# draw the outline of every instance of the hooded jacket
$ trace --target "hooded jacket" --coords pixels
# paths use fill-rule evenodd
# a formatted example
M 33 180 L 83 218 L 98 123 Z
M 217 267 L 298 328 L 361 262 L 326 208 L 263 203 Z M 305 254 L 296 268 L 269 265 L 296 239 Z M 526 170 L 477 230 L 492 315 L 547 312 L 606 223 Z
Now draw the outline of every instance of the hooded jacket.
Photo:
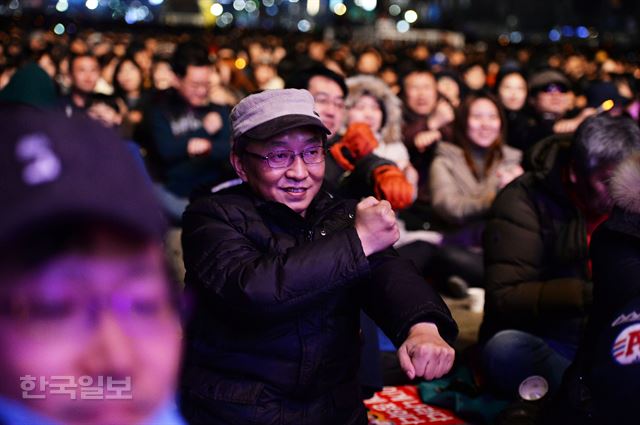
M 377 135 L 379 146 L 374 150 L 374 154 L 392 161 L 402 169 L 409 165 L 409 155 L 407 150 L 402 141 L 402 105 L 400 99 L 395 95 L 384 81 L 376 77 L 365 75 L 359 75 L 347 79 L 346 83 L 349 89 L 349 94 L 346 100 L 346 105 L 347 109 L 351 108 L 364 95 L 371 95 L 379 101 L 383 110 L 383 124 Z
M 58 96 L 55 83 L 45 71 L 36 63 L 30 62 L 19 68 L 12 77 L 7 85 L 0 92 L 0 102 L 6 102 L 26 104 L 41 109 L 52 109 L 61 106 Z
M 616 170 L 610 184 L 614 208 L 608 219 L 594 232 L 590 249 L 593 267 L 593 304 L 585 334 L 574 361 L 564 376 L 562 390 L 552 405 L 546 423 L 579 424 L 634 424 L 638 423 L 635 405 L 640 388 L 640 283 L 637 278 L 640 273 L 640 200 L 638 189 L 640 185 L 640 156 L 636 155 L 623 162 Z
M 568 163 L 568 154 L 571 141 L 570 137 L 552 136 L 535 145 L 530 156 L 531 170 L 514 181 L 499 193 L 491 209 L 483 238 L 486 290 L 485 316 L 480 330 L 480 340 L 485 341 L 499 331 L 505 329 L 519 329 L 541 337 L 577 344 L 586 318 L 586 311 L 591 302 L 592 286 L 589 278 L 586 221 L 584 215 L 570 200 L 566 192 L 562 175 Z
M 182 399 L 185 417 L 193 423 L 238 424 L 337 424 L 366 423 L 366 415 L 360 399 L 357 378 L 359 355 L 359 309 L 363 308 L 397 345 L 404 340 L 411 325 L 425 321 L 436 323 L 444 339 L 452 342 L 458 330 L 445 304 L 408 261 L 403 260 L 391 249 L 366 257 L 354 226 L 356 201 L 335 199 L 322 190 L 310 205 L 304 218 L 284 205 L 259 198 L 244 184 L 197 200 L 184 214 L 183 241 L 187 287 L 195 292 L 198 307 L 188 331 Z

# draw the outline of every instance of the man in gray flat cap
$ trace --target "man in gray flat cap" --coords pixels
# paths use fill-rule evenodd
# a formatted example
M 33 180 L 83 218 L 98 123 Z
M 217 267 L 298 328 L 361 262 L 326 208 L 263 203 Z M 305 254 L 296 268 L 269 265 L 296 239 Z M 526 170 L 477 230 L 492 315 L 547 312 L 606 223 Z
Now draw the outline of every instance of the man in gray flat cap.
M 367 424 L 366 413 L 360 397 L 357 377 L 360 345 L 359 309 L 363 308 L 399 347 L 399 362 L 409 377 L 437 378 L 449 372 L 455 354 L 451 346 L 458 329 L 445 304 L 408 261 L 400 259 L 391 247 L 399 236 L 395 216 L 388 202 L 369 197 L 360 202 L 337 199 L 323 189 L 326 135 L 328 131 L 314 111 L 314 99 L 307 90 L 287 89 L 266 91 L 243 99 L 232 111 L 233 143 L 231 162 L 243 184 L 200 198 L 191 204 L 184 215 L 183 241 L 187 289 L 193 292 L 196 305 L 187 333 L 186 363 L 183 372 L 181 400 L 183 414 L 193 424 Z

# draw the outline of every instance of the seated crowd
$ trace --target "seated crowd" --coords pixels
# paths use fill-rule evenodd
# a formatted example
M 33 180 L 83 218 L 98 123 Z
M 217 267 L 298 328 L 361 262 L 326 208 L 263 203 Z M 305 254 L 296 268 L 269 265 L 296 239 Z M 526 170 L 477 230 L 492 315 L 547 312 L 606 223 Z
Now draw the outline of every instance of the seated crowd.
M 0 195 L 6 210 L 0 228 L 0 336 L 3 348 L 0 424 L 33 423 L 367 424 L 362 398 L 381 387 L 378 328 L 397 349 L 397 361 L 409 380 L 440 378 L 469 357 L 453 352 L 458 328 L 441 296 L 466 298 L 470 287 L 483 288 L 486 300 L 479 336 L 470 363 L 484 392 L 513 403 L 523 397 L 522 385 L 534 376 L 543 387 L 543 402 L 533 414 L 543 423 L 609 423 L 615 410 L 615 423 L 628 423 L 640 357 L 638 301 L 631 277 L 637 263 L 640 161 L 639 97 L 636 87 L 640 64 L 577 49 L 563 55 L 535 53 L 525 48 L 515 56 L 441 46 L 413 45 L 387 49 L 303 39 L 288 46 L 284 39 L 201 35 L 132 37 L 117 33 L 61 39 L 51 33 L 21 40 L 17 30 L 5 37 L 0 58 L 0 97 L 2 140 Z M 74 381 L 73 400 L 87 377 L 115 393 L 111 401 L 74 404 L 41 391 L 63 379 Z M 129 398 L 112 388 L 124 382 Z M 169 227 L 181 237 L 165 238 Z

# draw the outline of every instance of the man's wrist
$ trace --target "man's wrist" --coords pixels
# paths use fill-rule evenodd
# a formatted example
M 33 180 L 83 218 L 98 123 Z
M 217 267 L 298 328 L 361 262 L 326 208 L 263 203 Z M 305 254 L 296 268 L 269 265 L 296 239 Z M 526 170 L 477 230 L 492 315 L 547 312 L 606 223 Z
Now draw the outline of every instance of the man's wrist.
M 427 332 L 434 333 L 432 332 L 438 333 L 438 329 L 436 325 L 434 323 L 428 322 L 420 322 L 411 326 L 409 330 L 409 336 L 413 333 L 420 332 Z

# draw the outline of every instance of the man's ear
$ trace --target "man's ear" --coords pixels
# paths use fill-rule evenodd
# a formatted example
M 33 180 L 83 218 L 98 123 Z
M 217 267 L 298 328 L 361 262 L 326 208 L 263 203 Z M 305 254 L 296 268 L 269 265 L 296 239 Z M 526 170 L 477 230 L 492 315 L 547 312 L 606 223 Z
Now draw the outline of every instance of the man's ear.
M 243 182 L 247 182 L 247 176 L 242 159 L 237 153 L 232 150 L 230 157 L 230 161 L 236 173 Z

